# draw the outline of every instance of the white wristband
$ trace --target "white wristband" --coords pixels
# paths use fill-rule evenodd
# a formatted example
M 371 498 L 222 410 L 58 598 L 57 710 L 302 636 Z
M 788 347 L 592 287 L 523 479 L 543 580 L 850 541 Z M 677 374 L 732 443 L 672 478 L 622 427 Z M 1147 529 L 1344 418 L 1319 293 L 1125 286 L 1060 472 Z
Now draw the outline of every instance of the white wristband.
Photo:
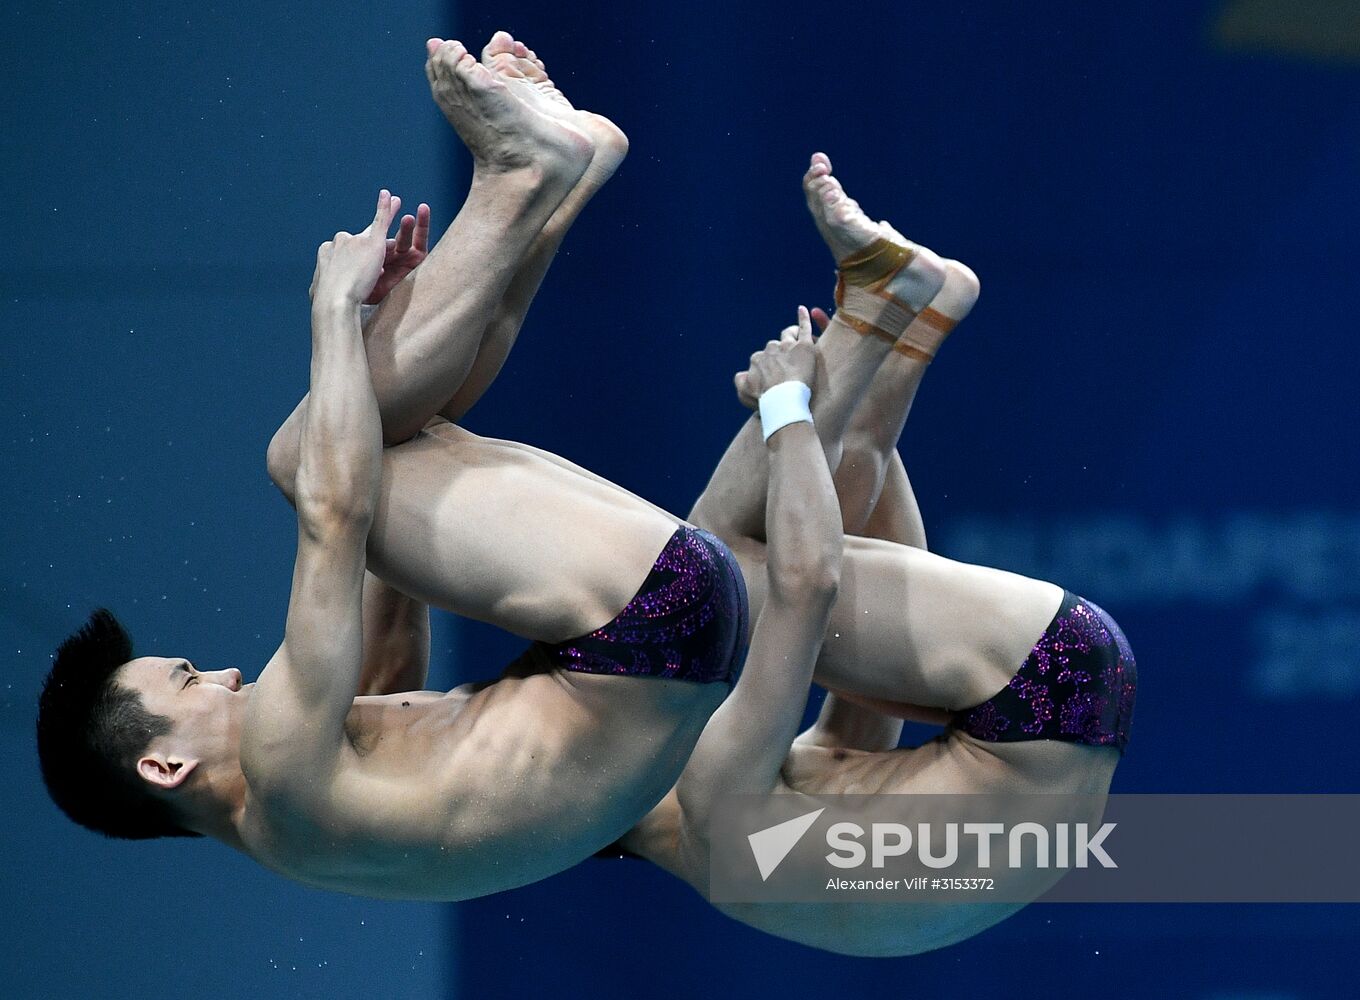
M 792 380 L 777 384 L 761 394 L 758 402 L 764 440 L 768 441 L 773 434 L 789 424 L 800 422 L 813 422 L 809 406 L 812 391 L 810 387 L 801 381 Z

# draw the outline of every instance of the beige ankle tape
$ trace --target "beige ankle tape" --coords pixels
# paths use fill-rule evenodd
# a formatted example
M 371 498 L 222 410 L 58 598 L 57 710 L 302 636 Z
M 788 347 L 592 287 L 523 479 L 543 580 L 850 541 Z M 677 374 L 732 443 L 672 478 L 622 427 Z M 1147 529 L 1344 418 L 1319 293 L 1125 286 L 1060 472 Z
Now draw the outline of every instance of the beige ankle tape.
M 946 335 L 950 333 L 960 322 L 928 306 L 917 317 L 918 321 Z
M 894 351 L 906 357 L 923 362 L 927 364 L 934 360 L 934 354 L 929 351 L 907 341 L 905 335 L 893 344 Z
M 846 325 L 862 334 L 871 335 L 895 344 L 918 316 L 904 301 L 891 296 L 875 293 L 853 285 L 843 283 L 838 288 L 836 317 L 841 319 Z
M 894 344 L 894 350 L 908 357 L 928 362 L 932 360 L 951 331 L 957 326 L 959 321 L 931 307 L 927 307 L 911 322 Z
M 832 317 L 832 322 L 839 322 L 860 335 L 873 336 L 895 347 L 898 338 L 890 332 L 849 314 L 843 310 L 837 310 Z

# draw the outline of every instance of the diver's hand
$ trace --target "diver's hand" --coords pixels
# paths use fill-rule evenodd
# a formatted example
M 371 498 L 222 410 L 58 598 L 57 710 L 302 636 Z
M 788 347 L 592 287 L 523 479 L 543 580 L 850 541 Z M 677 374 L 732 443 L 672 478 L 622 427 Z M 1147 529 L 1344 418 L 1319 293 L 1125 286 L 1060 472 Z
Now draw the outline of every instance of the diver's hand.
M 401 200 L 385 189 L 380 192 L 375 215 L 369 226 L 357 234 L 341 232 L 318 248 L 317 262 L 309 293 L 314 304 L 319 302 L 360 305 L 370 296 L 382 274 L 386 252 L 386 235 L 394 216 L 400 209 Z
M 740 400 L 750 408 L 755 408 L 761 394 L 775 385 L 788 381 L 800 381 L 812 389 L 816 380 L 818 358 L 812 331 L 811 315 L 806 307 L 798 306 L 798 324 L 783 329 L 779 340 L 770 340 L 764 349 L 751 355 L 749 368 L 735 377 L 734 382 Z
M 407 215 L 401 219 L 396 237 L 387 239 L 382 271 L 377 283 L 365 301 L 365 305 L 376 305 L 402 280 L 428 256 L 428 244 L 430 225 L 430 209 L 427 204 L 421 203 L 415 216 Z

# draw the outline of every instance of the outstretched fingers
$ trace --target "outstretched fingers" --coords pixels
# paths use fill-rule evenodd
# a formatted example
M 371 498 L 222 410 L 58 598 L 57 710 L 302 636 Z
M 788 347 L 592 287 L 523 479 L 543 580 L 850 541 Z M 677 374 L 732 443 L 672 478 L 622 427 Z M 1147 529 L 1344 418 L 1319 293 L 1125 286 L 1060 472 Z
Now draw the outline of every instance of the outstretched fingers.
M 811 343 L 813 339 L 813 335 L 811 314 L 806 306 L 798 305 L 797 310 L 797 324 L 786 327 L 781 333 L 780 343 L 786 346 L 791 346 L 804 341 Z
M 427 252 L 430 226 L 430 210 L 428 204 L 422 203 L 419 207 L 415 216 L 408 214 L 401 218 L 396 236 L 387 240 L 388 248 L 397 254 L 405 254 L 413 250 L 422 253 Z
M 423 252 L 428 250 L 431 216 L 431 210 L 429 204 L 421 203 L 417 210 L 413 234 L 413 245 L 416 250 Z
M 379 193 L 375 215 L 366 232 L 371 235 L 376 235 L 385 238 L 394 216 L 400 211 L 401 199 L 393 195 L 386 189 L 382 189 Z
M 388 239 L 388 244 L 395 252 L 404 254 L 412 248 L 416 220 L 414 216 L 408 214 L 401 218 L 396 236 Z

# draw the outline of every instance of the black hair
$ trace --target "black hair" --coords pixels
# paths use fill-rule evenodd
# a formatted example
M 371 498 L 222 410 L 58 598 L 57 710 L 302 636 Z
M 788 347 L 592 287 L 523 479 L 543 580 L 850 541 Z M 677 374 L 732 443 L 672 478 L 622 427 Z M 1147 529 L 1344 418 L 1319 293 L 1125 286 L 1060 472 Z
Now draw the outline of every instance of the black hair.
M 134 658 L 132 638 L 111 612 L 99 608 L 82 627 L 59 645 L 39 699 L 37 723 L 37 745 L 44 782 L 53 801 L 76 823 L 109 837 L 129 839 L 201 835 L 182 827 L 171 805 L 153 794 L 136 775 L 135 764 L 153 740 L 172 731 L 171 719 L 147 711 L 138 693 L 116 682 L 117 670 Z

